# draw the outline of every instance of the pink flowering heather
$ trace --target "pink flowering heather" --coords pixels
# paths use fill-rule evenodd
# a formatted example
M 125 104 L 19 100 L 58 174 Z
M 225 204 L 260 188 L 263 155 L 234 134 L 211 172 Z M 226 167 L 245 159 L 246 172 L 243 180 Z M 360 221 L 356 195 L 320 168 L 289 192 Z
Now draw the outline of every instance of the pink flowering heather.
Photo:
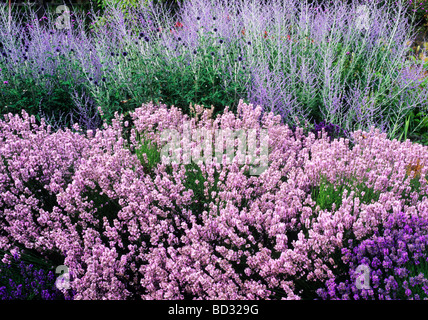
M 147 104 L 131 113 L 132 122 L 129 137 L 124 134 L 124 117 L 117 115 L 112 124 L 86 133 L 79 129 L 53 132 L 43 124 L 36 126 L 35 119 L 23 112 L 22 117 L 9 115 L 0 122 L 0 249 L 9 251 L 18 248 L 35 251 L 57 265 L 69 266 L 74 299 L 296 299 L 316 298 L 316 290 L 335 280 L 338 260 L 333 258 L 350 238 L 360 242 L 374 237 L 391 214 L 401 212 L 409 216 L 428 218 L 427 181 L 428 156 L 427 147 L 407 142 L 390 141 L 377 130 L 354 132 L 352 141 L 343 138 L 330 142 L 325 133 L 318 140 L 312 132 L 306 137 L 300 127 L 293 132 L 271 113 L 263 113 L 260 106 L 247 105 L 240 101 L 237 115 L 228 111 L 210 120 L 206 110 L 200 119 L 191 119 L 177 108 Z M 250 156 L 215 159 L 211 161 L 188 162 L 188 150 L 194 151 L 208 141 L 186 137 L 185 133 L 196 129 L 217 130 L 254 130 L 261 140 L 263 129 L 268 131 L 268 158 L 260 157 L 260 164 L 268 164 L 260 175 L 251 175 Z M 179 135 L 179 148 L 172 152 L 176 160 L 168 164 L 162 161 L 149 170 L 136 154 L 142 136 L 152 141 L 159 153 L 167 142 L 162 135 L 167 129 Z M 320 201 L 322 177 L 336 190 L 344 190 L 333 204 Z M 421 168 L 417 175 L 413 172 L 408 175 L 408 167 L 418 162 Z M 356 180 L 354 184 L 346 184 L 352 176 Z

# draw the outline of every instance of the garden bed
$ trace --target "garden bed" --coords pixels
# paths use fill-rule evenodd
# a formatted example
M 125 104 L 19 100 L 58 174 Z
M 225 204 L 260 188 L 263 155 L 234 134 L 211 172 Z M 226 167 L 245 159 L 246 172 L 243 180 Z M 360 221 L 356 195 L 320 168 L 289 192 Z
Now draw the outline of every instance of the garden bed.
M 312 132 L 306 137 L 301 129 L 291 130 L 272 114 L 266 114 L 260 119 L 261 107 L 255 109 L 240 102 L 237 116 L 229 112 L 211 121 L 206 110 L 200 121 L 191 120 L 176 109 L 148 104 L 131 114 L 135 126 L 128 140 L 123 140 L 123 131 L 129 124 L 120 116 L 102 130 L 84 133 L 78 129 L 50 133 L 44 124 L 36 126 L 34 116 L 12 117 L 0 123 L 2 147 L 0 204 L 3 209 L 1 242 L 3 249 L 25 259 L 28 252 L 36 253 L 39 260 L 65 267 L 72 286 L 59 285 L 66 298 L 85 299 L 300 299 L 329 298 L 398 299 L 427 297 L 426 260 L 428 202 L 425 195 L 428 190 L 427 169 L 428 149 L 418 144 L 392 142 L 377 130 L 354 133 L 355 145 L 342 139 L 331 142 L 325 134 L 317 139 Z M 215 151 L 225 155 L 212 159 L 206 156 L 206 143 L 196 137 L 186 141 L 186 131 L 195 132 L 196 128 L 223 131 L 226 144 Z M 239 157 L 239 145 L 229 149 L 226 142 L 236 140 L 231 133 L 239 131 L 260 139 L 257 147 L 244 160 Z M 370 284 L 361 285 L 357 271 L 368 270 Z M 179 136 L 179 140 L 165 149 L 166 138 Z M 45 297 L 58 296 L 58 291 L 46 291 Z M 6 255 L 3 262 L 12 261 L 14 257 Z M 265 144 L 269 151 L 266 158 L 263 150 Z
M 30 38 L 15 39 L 0 29 L 3 57 L 0 62 L 2 116 L 0 126 L 0 299 L 165 299 L 428 299 L 428 177 L 428 146 L 419 142 L 427 142 L 426 90 L 423 61 L 408 60 L 410 26 L 399 19 L 394 23 L 378 18 L 386 12 L 372 8 L 379 16 L 365 32 L 356 28 L 352 19 L 337 28 L 332 25 L 335 15 L 345 17 L 346 6 L 331 7 L 338 11 L 311 11 L 311 25 L 304 24 L 304 11 L 288 2 L 301 20 L 278 24 L 257 24 L 256 13 L 263 7 L 242 6 L 243 21 L 233 14 L 232 7 L 193 2 L 179 19 L 159 20 L 144 10 L 131 16 L 144 22 L 139 30 L 130 18 L 125 24 L 120 12 L 112 8 L 111 20 L 97 20 L 90 38 L 76 25 L 71 33 L 36 25 L 28 28 Z

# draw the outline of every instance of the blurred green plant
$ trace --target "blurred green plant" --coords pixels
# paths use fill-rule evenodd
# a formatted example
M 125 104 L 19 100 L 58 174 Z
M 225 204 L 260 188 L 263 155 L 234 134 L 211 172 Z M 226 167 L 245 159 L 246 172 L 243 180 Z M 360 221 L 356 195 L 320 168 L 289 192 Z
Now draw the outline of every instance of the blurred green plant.
M 207 54 L 198 54 L 199 64 L 192 66 L 186 63 L 183 58 L 178 57 L 174 62 L 180 65 L 175 65 L 162 62 L 163 67 L 161 72 L 157 72 L 156 77 L 160 86 L 161 98 L 164 103 L 168 105 L 174 105 L 181 108 L 188 115 L 190 111 L 189 104 L 196 104 L 203 105 L 207 107 L 214 106 L 215 110 L 214 116 L 220 113 L 224 110 L 225 106 L 229 106 L 231 110 L 237 110 L 237 98 L 244 95 L 245 89 L 238 83 L 232 80 L 228 82 L 227 86 L 222 83 L 222 71 L 218 69 L 218 60 L 210 54 L 211 50 L 207 47 Z M 168 69 L 168 72 L 163 71 Z
M 428 145 L 428 115 L 418 110 L 412 110 L 406 119 L 400 136 L 397 141 L 405 141 L 408 139 L 414 142 L 419 143 L 423 145 Z M 414 128 L 411 131 L 410 128 Z
M 335 177 L 342 182 L 337 184 L 329 182 L 327 177 L 321 173 L 320 178 L 320 185 L 312 188 L 311 194 L 312 198 L 316 203 L 315 207 L 319 206 L 321 210 L 328 210 L 330 211 L 339 209 L 342 203 L 342 196 L 345 189 L 346 189 L 349 195 L 351 191 L 355 191 L 356 195 L 362 203 L 370 204 L 372 201 L 377 202 L 381 191 L 375 191 L 367 186 L 365 183 L 366 177 L 362 183 L 356 183 L 357 179 L 354 177 Z M 332 208 L 334 204 L 335 209 Z
M 401 127 L 401 133 L 397 141 L 404 141 L 409 139 L 413 142 L 416 142 L 424 145 L 428 145 L 428 116 L 427 112 L 423 112 L 419 107 L 411 110 L 405 118 L 404 123 Z M 423 79 L 419 86 L 419 91 L 428 85 L 428 42 L 424 42 L 419 45 L 413 47 L 409 47 L 409 52 L 408 59 L 409 65 L 422 65 L 425 70 L 422 75 Z M 414 128 L 411 131 L 410 128 Z
M 126 17 L 128 17 L 130 7 L 136 8 L 141 4 L 139 3 L 143 2 L 145 6 L 148 2 L 148 0 L 96 0 L 101 9 L 104 10 L 110 5 L 115 6 L 113 7 L 121 9 L 125 16 Z
M 7 80 L 0 83 L 0 114 L 11 113 L 16 113 L 20 114 L 23 109 L 29 113 L 34 115 L 39 122 L 43 116 L 51 124 L 62 122 L 62 125 L 68 126 L 75 111 L 75 107 L 72 101 L 72 94 L 75 90 L 79 92 L 84 91 L 85 83 L 76 83 L 75 79 L 71 78 L 69 70 L 74 70 L 79 73 L 79 67 L 76 61 L 70 61 L 61 55 L 57 57 L 48 57 L 47 60 L 55 63 L 55 59 L 58 59 L 59 63 L 57 68 L 52 68 L 50 72 L 45 71 L 37 73 L 32 68 L 23 68 L 19 73 L 15 73 L 14 70 L 8 70 L 6 65 L 0 61 L 0 66 L 3 71 L 3 78 Z
M 136 148 L 135 152 L 137 156 L 144 168 L 144 173 L 148 174 L 152 173 L 153 169 L 161 162 L 161 154 L 156 145 L 151 141 L 142 135 L 137 133 L 137 140 L 139 144 L 139 148 Z
M 129 18 L 129 8 L 135 8 L 139 7 L 141 1 L 145 1 L 144 4 L 147 4 L 149 0 L 96 0 L 97 5 L 100 9 L 101 13 L 90 27 L 92 30 L 96 31 L 100 28 L 105 26 L 110 20 L 107 14 L 104 14 L 109 7 L 113 7 L 121 10 L 125 18 Z

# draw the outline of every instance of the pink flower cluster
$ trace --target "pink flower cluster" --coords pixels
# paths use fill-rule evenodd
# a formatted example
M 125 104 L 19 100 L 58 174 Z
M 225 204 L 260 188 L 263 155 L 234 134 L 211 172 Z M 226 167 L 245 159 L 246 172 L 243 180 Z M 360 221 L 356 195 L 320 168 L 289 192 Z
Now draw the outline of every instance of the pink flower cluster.
M 105 124 L 102 130 L 83 132 L 78 128 L 53 132 L 43 122 L 37 126 L 34 118 L 23 112 L 22 117 L 7 115 L 0 123 L 0 250 L 12 251 L 18 246 L 37 251 L 48 259 L 60 255 L 70 271 L 71 285 L 77 299 L 299 299 L 307 294 L 301 283 L 315 284 L 334 278 L 336 266 L 332 256 L 350 236 L 357 240 L 369 239 L 392 212 L 404 212 L 408 215 L 428 217 L 427 183 L 428 148 L 420 145 L 387 140 L 386 135 L 372 129 L 369 133 L 355 132 L 353 137 L 355 145 L 351 149 L 349 140 L 340 139 L 330 143 L 325 135 L 317 140 L 312 132 L 306 137 L 300 127 L 294 133 L 273 114 L 262 114 L 262 108 L 240 102 L 237 115 L 227 110 L 213 121 L 205 111 L 200 120 L 190 119 L 174 107 L 144 105 L 132 114 L 133 125 L 129 139 L 125 138 L 123 116 L 116 115 L 111 125 Z M 231 161 L 199 163 L 201 193 L 189 188 L 188 164 L 159 164 L 149 175 L 134 152 L 138 145 L 137 133 L 151 139 L 161 150 L 163 143 L 159 134 L 166 129 L 174 129 L 181 133 L 188 124 L 193 128 L 222 129 L 264 129 L 268 130 L 269 150 L 267 169 L 258 176 L 249 175 L 249 165 Z M 340 183 L 340 177 L 355 177 L 380 193 L 378 202 L 365 203 L 352 192 L 343 192 L 341 205 L 330 211 L 321 209 L 311 197 L 311 190 L 319 184 L 321 173 L 332 182 Z M 413 175 L 405 179 L 407 165 L 416 163 L 418 158 L 422 167 L 419 178 L 420 192 L 414 191 L 410 184 Z M 199 141 L 181 141 L 196 147 Z

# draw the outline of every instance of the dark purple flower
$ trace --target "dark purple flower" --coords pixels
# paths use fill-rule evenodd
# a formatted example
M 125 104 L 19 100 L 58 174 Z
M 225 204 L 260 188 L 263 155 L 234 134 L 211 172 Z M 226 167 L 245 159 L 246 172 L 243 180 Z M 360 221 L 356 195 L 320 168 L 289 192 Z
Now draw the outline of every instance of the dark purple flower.
M 336 280 L 332 279 L 325 283 L 325 287 L 317 289 L 317 293 L 322 299 L 341 298 L 351 294 L 354 299 L 406 299 L 410 298 L 417 299 L 428 298 L 427 286 L 428 282 L 428 276 L 414 269 L 414 257 L 416 253 L 419 262 L 426 261 L 428 254 L 425 250 L 421 250 L 417 247 L 422 244 L 424 248 L 428 245 L 426 237 L 428 226 L 428 220 L 416 216 L 408 217 L 402 213 L 392 214 L 381 228 L 382 232 L 377 232 L 372 238 L 364 240 L 358 243 L 352 241 L 348 242 L 348 247 L 342 248 L 342 263 L 349 268 L 349 275 L 345 278 L 343 272 Z M 356 288 L 356 276 L 351 277 L 358 265 L 370 265 L 370 290 Z M 421 296 L 421 291 L 426 294 Z M 409 285 L 414 289 L 410 289 Z

